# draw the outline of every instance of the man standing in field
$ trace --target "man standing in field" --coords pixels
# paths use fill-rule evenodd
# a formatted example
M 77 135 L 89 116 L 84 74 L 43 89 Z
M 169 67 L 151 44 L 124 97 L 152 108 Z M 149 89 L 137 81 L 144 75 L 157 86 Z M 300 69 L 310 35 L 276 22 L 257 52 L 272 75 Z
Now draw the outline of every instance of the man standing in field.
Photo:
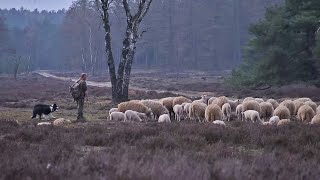
M 85 99 L 87 96 L 86 90 L 87 92 L 87 86 L 86 82 L 87 78 L 87 74 L 83 73 L 82 72 L 81 76 L 78 81 L 71 86 L 70 89 L 71 94 L 74 99 L 77 103 L 77 111 L 78 109 L 77 117 L 77 121 L 80 122 L 86 121 L 83 115 L 83 111 Z

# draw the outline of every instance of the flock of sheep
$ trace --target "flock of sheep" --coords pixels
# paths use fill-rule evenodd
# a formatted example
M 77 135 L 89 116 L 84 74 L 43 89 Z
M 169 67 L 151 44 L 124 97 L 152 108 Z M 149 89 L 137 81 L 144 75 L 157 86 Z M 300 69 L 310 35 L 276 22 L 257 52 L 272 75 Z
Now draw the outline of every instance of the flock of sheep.
M 155 120 L 159 122 L 170 122 L 173 117 L 178 123 L 182 119 L 187 119 L 196 120 L 200 122 L 212 122 L 212 123 L 225 126 L 226 125 L 224 121 L 230 121 L 232 115 L 237 117 L 236 119 L 244 121 L 250 121 L 264 125 L 282 125 L 290 123 L 292 119 L 297 119 L 303 122 L 314 124 L 320 124 L 320 106 L 319 106 L 309 98 L 301 98 L 293 100 L 285 100 L 279 103 L 274 99 L 265 100 L 261 98 L 248 97 L 242 100 L 232 100 L 224 96 L 218 97 L 210 97 L 203 95 L 201 99 L 193 101 L 183 96 L 175 97 L 169 97 L 158 100 L 133 100 L 126 102 L 120 103 L 117 108 L 112 108 L 109 112 L 110 120 L 123 121 L 134 121 Z

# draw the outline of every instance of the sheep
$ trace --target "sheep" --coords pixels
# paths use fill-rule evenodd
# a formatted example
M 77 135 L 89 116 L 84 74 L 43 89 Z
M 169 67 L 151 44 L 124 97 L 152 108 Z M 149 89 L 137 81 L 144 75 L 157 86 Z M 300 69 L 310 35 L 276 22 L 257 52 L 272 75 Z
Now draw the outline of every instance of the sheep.
M 198 119 L 200 121 L 205 118 L 205 113 L 207 106 L 206 104 L 199 102 L 192 102 L 190 106 L 189 113 L 189 117 L 192 119 Z
M 175 120 L 179 122 L 181 121 L 181 117 L 183 116 L 184 112 L 182 105 L 178 105 L 178 104 L 173 107 L 173 108 L 175 115 Z
M 207 106 L 205 110 L 205 118 L 207 122 L 212 122 L 216 120 L 221 120 L 222 118 L 222 112 L 221 108 L 217 105 L 216 104 L 212 104 L 208 106 Z
M 56 119 L 53 123 L 54 126 L 60 126 L 67 125 L 72 123 L 70 120 L 62 118 L 58 118 L 60 119 Z
M 242 120 L 242 112 L 244 112 L 243 105 L 241 104 L 237 106 L 236 109 L 236 114 L 238 119 L 241 120 Z
M 168 114 L 164 114 L 162 115 L 158 118 L 158 122 L 161 123 L 170 123 L 171 122 L 170 117 Z
M 119 112 L 118 108 L 111 108 L 109 111 L 109 116 L 110 116 L 112 112 Z
M 276 109 L 279 105 L 279 103 L 274 99 L 269 99 L 265 102 L 268 102 L 272 104 L 274 109 Z
M 145 113 L 141 113 L 136 111 L 131 110 L 127 110 L 126 112 L 125 110 L 125 121 L 131 121 L 140 122 L 144 121 L 141 119 L 146 119 L 147 117 Z
M 110 115 L 110 121 L 125 121 L 125 114 L 122 112 L 112 112 Z
M 185 97 L 181 96 L 177 97 L 176 96 L 173 100 L 173 106 L 172 104 L 173 108 L 175 105 L 180 105 L 184 103 L 189 103 L 193 102 L 189 99 Z
M 229 105 L 230 103 L 231 108 L 231 112 L 235 112 L 236 111 L 236 107 L 240 104 L 240 100 L 238 99 L 236 100 L 228 100 Z
M 248 101 L 244 101 L 242 104 L 243 106 L 243 110 L 245 111 L 250 110 L 254 110 L 258 112 L 260 115 L 261 110 L 260 106 L 258 102 L 254 100 L 246 100 Z
M 228 98 L 224 96 L 220 96 L 222 97 L 219 97 L 212 102 L 212 104 L 215 104 L 218 105 L 221 109 L 222 107 L 225 103 L 228 103 Z
M 267 126 L 269 126 L 274 125 L 272 123 L 268 122 L 262 122 L 262 125 Z
M 295 111 L 295 106 L 292 100 L 286 100 L 282 102 L 279 104 L 285 106 L 289 109 L 290 112 L 290 115 L 293 116 Z
M 254 110 L 247 110 L 243 112 L 242 113 L 242 119 L 243 117 L 242 121 L 246 121 L 250 120 L 254 123 L 257 122 L 262 124 L 262 122 L 260 118 L 259 112 Z
M 273 116 L 277 116 L 281 119 L 289 119 L 291 116 L 290 111 L 286 106 L 280 105 L 274 110 Z
M 303 122 L 310 122 L 315 115 L 315 113 L 312 108 L 308 105 L 304 105 L 300 107 L 298 111 L 298 114 L 297 115 L 299 120 Z
M 213 124 L 222 126 L 226 127 L 226 125 L 224 121 L 219 120 L 215 120 L 214 122 L 213 120 Z
M 304 103 L 304 102 L 309 101 L 313 101 L 309 98 L 299 98 L 295 100 L 300 101 Z
M 266 120 L 265 121 L 271 117 L 273 115 L 274 109 L 272 104 L 268 102 L 263 102 L 259 104 L 261 109 L 261 114 L 260 114 L 262 119 Z
M 218 98 L 216 97 L 211 97 L 208 101 L 208 105 L 212 104 L 212 102 L 216 99 Z
M 273 125 L 277 125 L 280 120 L 281 119 L 277 116 L 273 116 L 269 119 L 269 123 L 271 123 Z
M 230 121 L 231 113 L 231 107 L 229 103 L 225 103 L 222 107 L 222 109 L 223 119 L 227 121 Z
M 311 121 L 310 124 L 320 124 L 320 115 L 318 114 L 314 116 Z
M 168 97 L 166 98 L 160 99 L 159 101 L 162 105 L 166 107 L 169 112 L 170 117 L 172 117 L 173 113 L 174 115 L 173 108 L 173 103 L 174 97 Z
M 153 115 L 152 110 L 143 104 L 139 102 L 133 101 L 128 101 L 130 102 L 125 102 L 118 104 L 118 108 L 119 112 L 123 112 L 124 113 L 128 110 L 130 110 L 146 114 L 148 117 L 149 118 L 151 119 Z
M 265 101 L 261 98 L 255 98 L 254 100 L 258 102 L 259 103 L 261 103 Z
M 317 104 L 315 102 L 311 101 L 307 101 L 303 104 L 308 105 L 314 110 L 315 113 L 317 110 Z
M 197 103 L 195 102 L 199 103 L 203 103 L 207 105 L 208 103 L 208 99 L 207 95 L 203 95 L 202 94 L 201 99 L 193 101 L 193 102 Z
M 316 110 L 316 113 L 319 114 L 320 114 L 320 105 L 319 105 Z
M 143 104 L 147 107 L 150 108 L 153 114 L 155 120 L 158 119 L 159 116 L 163 114 L 169 114 L 169 113 L 168 109 L 159 102 L 154 100 L 143 100 L 139 102 Z
M 251 100 L 255 100 L 255 98 L 251 97 L 245 97 L 247 98 L 243 99 L 243 102 Z
M 183 106 L 184 110 L 184 114 L 186 115 L 189 115 L 189 111 L 190 109 L 191 103 L 187 103 Z
M 282 126 L 287 125 L 291 123 L 291 120 L 289 119 L 281 119 L 277 124 L 277 126 Z
M 295 110 L 293 115 L 297 115 L 299 108 L 304 105 L 304 103 L 298 100 L 294 100 L 293 102 L 295 106 Z

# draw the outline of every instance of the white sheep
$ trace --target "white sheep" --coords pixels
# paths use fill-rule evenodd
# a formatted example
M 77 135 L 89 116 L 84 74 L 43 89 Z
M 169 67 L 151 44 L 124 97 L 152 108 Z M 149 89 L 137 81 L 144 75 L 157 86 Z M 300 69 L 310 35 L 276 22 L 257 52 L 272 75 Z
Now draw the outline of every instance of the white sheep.
M 240 100 L 238 99 L 236 100 L 228 100 L 229 105 L 230 103 L 231 108 L 231 112 L 235 112 L 236 111 L 236 107 L 240 104 Z
M 265 101 L 261 98 L 255 98 L 254 100 L 258 102 L 259 103 L 261 103 Z
M 212 104 L 212 102 L 216 99 L 218 98 L 216 97 L 211 97 L 210 99 L 209 97 L 208 104 L 208 105 Z
M 311 121 L 310 124 L 315 124 L 313 125 L 318 124 L 316 125 L 320 124 L 320 115 L 318 114 L 314 116 Z
M 207 105 L 201 102 L 192 102 L 190 106 L 189 113 L 189 117 L 192 119 L 196 119 L 200 121 L 205 119 L 205 113 L 207 106 Z
M 308 105 L 304 105 L 300 107 L 298 111 L 298 114 L 297 115 L 299 120 L 303 122 L 310 122 L 315 115 L 315 113 L 312 108 Z
M 110 121 L 125 121 L 125 114 L 121 112 L 112 112 L 110 115 Z
M 190 109 L 191 103 L 187 103 L 183 106 L 184 108 L 184 113 L 187 117 L 189 115 L 189 111 Z
M 303 102 L 303 103 L 307 101 L 313 101 L 309 98 L 299 98 L 295 100 L 297 100 Z
M 140 103 L 140 101 L 128 101 L 130 102 L 125 102 L 118 104 L 118 108 L 119 112 L 123 112 L 124 113 L 128 110 L 136 111 L 137 112 L 146 114 L 150 119 L 153 117 L 153 114 L 151 109 L 144 105 L 145 104 Z
M 281 119 L 277 116 L 273 116 L 269 119 L 269 123 L 271 123 L 273 125 L 277 125 L 280 120 Z
M 290 111 L 286 106 L 280 105 L 274 110 L 273 116 L 277 116 L 281 119 L 289 119 L 291 116 Z
M 303 102 L 298 100 L 294 100 L 293 102 L 295 106 L 295 110 L 293 115 L 297 115 L 299 108 L 305 104 Z
M 170 123 L 171 122 L 170 117 L 168 114 L 164 114 L 160 116 L 158 120 L 159 123 Z
M 316 114 L 320 114 L 320 105 L 319 105 L 316 110 Z
M 242 120 L 242 112 L 244 112 L 244 109 L 242 104 L 239 104 L 236 108 L 236 114 L 238 119 L 241 120 Z
M 222 107 L 223 120 L 230 121 L 231 115 L 231 107 L 229 103 L 225 103 Z
M 216 104 L 215 105 L 214 103 L 206 107 L 205 112 L 205 118 L 207 122 L 212 122 L 216 120 L 221 120 L 222 118 L 222 111 L 220 107 Z
M 226 127 L 226 125 L 224 121 L 219 120 L 215 120 L 214 122 L 213 120 L 213 124 L 222 126 Z
M 201 99 L 193 101 L 193 102 L 197 103 L 195 102 L 199 103 L 203 103 L 207 105 L 208 103 L 208 96 L 207 95 L 203 95 L 202 94 Z
M 285 106 L 289 109 L 291 117 L 292 116 L 295 114 L 295 105 L 293 101 L 291 100 L 286 100 L 282 102 L 281 102 L 279 106 L 283 105 L 284 106 Z
M 144 121 L 141 119 L 146 119 L 147 117 L 145 113 L 142 113 L 130 110 L 127 110 L 125 113 L 125 121 L 131 121 L 140 122 Z
M 274 109 L 272 104 L 268 102 L 263 102 L 259 104 L 261 109 L 261 118 L 265 120 L 266 121 L 273 115 Z
M 272 104 L 274 109 L 276 109 L 279 105 L 279 103 L 274 99 L 269 99 L 265 102 L 268 102 Z
M 254 110 L 249 110 L 245 111 L 242 113 L 243 121 L 246 121 L 251 120 L 253 122 L 257 122 L 262 124 L 262 122 L 260 118 L 259 112 L 258 112 Z
M 245 97 L 247 98 L 243 99 L 243 102 L 253 100 L 255 100 L 255 98 L 251 97 Z
M 119 112 L 118 108 L 111 108 L 109 111 L 109 116 L 110 116 L 112 112 Z
M 174 106 L 173 109 L 173 110 L 175 114 L 175 120 L 179 122 L 181 121 L 181 117 L 183 116 L 184 112 L 182 105 L 178 105 L 178 104 Z
M 282 119 L 278 122 L 277 126 L 282 126 L 287 125 L 291 123 L 291 120 L 289 119 Z
M 254 100 L 248 100 L 246 101 L 245 101 L 242 103 L 244 111 L 250 110 L 254 110 L 258 112 L 259 114 L 261 111 L 261 110 L 260 106 L 258 102 Z
M 307 101 L 303 104 L 308 105 L 314 110 L 315 113 L 317 110 L 317 104 L 315 102 L 311 101 Z
M 175 105 L 180 105 L 184 103 L 191 103 L 193 102 L 189 99 L 185 97 L 181 96 L 177 97 L 176 96 L 173 100 L 173 106 L 172 104 L 173 108 Z
M 221 109 L 222 107 L 225 103 L 228 103 L 228 98 L 224 96 L 220 96 L 222 97 L 219 97 L 212 102 L 212 104 L 215 104 L 218 105 Z
M 58 118 L 60 119 L 56 119 L 53 123 L 54 126 L 62 126 L 67 125 L 72 123 L 70 120 L 62 118 Z

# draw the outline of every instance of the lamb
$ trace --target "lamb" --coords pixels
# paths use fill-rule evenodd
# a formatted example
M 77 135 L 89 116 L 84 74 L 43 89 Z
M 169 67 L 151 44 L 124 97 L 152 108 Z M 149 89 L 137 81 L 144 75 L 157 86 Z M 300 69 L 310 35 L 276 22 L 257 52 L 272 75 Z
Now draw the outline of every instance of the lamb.
M 304 103 L 298 100 L 294 100 L 293 102 L 295 106 L 295 110 L 294 115 L 297 115 L 297 113 L 300 107 L 304 105 Z
M 184 110 L 184 114 L 189 115 L 189 111 L 190 109 L 191 103 L 187 103 L 183 106 Z
M 174 106 L 173 109 L 173 110 L 175 114 L 175 120 L 179 122 L 181 121 L 181 117 L 183 116 L 184 112 L 182 105 L 178 105 L 178 104 Z
M 273 125 L 277 125 L 280 120 L 281 119 L 277 116 L 274 116 L 270 118 L 269 123 L 271 123 Z
M 184 103 L 191 103 L 193 102 L 189 99 L 185 97 L 181 96 L 177 97 L 176 96 L 173 100 L 173 106 L 172 104 L 173 108 L 175 105 L 180 105 Z
M 202 94 L 201 99 L 193 101 L 193 102 L 197 103 L 195 102 L 199 103 L 203 103 L 207 105 L 208 103 L 208 99 L 207 95 L 203 95 Z
M 274 110 L 273 116 L 277 116 L 281 119 L 289 119 L 291 116 L 290 111 L 286 106 L 280 105 Z
M 215 120 L 214 122 L 213 120 L 213 124 L 222 126 L 226 127 L 226 125 L 224 121 L 219 120 Z
M 125 121 L 125 114 L 122 112 L 112 112 L 110 115 L 110 121 Z
M 212 104 L 208 106 L 207 106 L 205 110 L 205 118 L 207 122 L 214 122 L 216 120 L 221 120 L 222 118 L 222 112 L 221 108 L 217 105 L 216 104 Z
M 309 98 L 299 98 L 295 100 L 297 100 L 303 102 L 303 103 L 307 101 L 313 101 Z
M 109 111 L 109 116 L 110 116 L 112 112 L 119 112 L 118 108 L 111 108 Z
M 290 115 L 293 116 L 295 112 L 295 106 L 292 100 L 286 100 L 282 102 L 279 104 L 285 106 L 289 109 L 290 112 Z
M 173 108 L 173 103 L 174 97 L 169 97 L 165 98 L 159 100 L 161 101 L 159 101 L 162 105 L 166 107 L 169 112 L 170 117 L 172 117 L 173 113 L 174 115 Z
M 204 119 L 205 117 L 205 113 L 207 106 L 206 104 L 199 102 L 192 102 L 190 106 L 189 113 L 189 117 L 192 119 L 198 119 L 200 121 Z
M 291 120 L 289 119 L 282 119 L 278 122 L 277 126 L 282 126 L 287 125 L 291 123 Z
M 212 104 L 212 102 L 216 99 L 218 98 L 216 97 L 211 97 L 208 101 L 208 105 Z
M 260 114 L 262 119 L 266 120 L 265 121 L 271 117 L 273 115 L 274 109 L 272 104 L 268 102 L 263 102 L 259 104 L 261 109 L 261 114 Z
M 153 115 L 152 110 L 143 104 L 139 102 L 133 101 L 135 102 L 131 101 L 128 101 L 130 102 L 125 102 L 118 104 L 118 108 L 119 112 L 123 112 L 124 113 L 128 110 L 137 111 L 135 112 L 143 113 L 147 115 L 147 117 L 151 119 Z
M 272 104 L 274 109 L 276 109 L 279 105 L 279 103 L 274 99 L 269 99 L 265 102 L 268 102 Z
M 259 103 L 261 103 L 265 101 L 261 98 L 255 98 L 254 100 L 258 102 Z
M 231 113 L 231 107 L 229 103 L 225 103 L 222 107 L 222 109 L 223 119 L 227 121 L 230 121 Z
M 238 119 L 241 120 L 242 120 L 242 112 L 244 112 L 243 105 L 241 104 L 237 106 L 236 109 L 236 114 Z
M 220 96 L 222 97 L 219 97 L 212 102 L 212 104 L 215 104 L 218 105 L 221 109 L 222 107 L 225 103 L 228 103 L 228 98 L 224 96 Z
M 72 123 L 70 120 L 62 118 L 58 118 L 60 119 L 56 119 L 53 123 L 54 126 L 62 126 L 67 125 Z
M 232 100 L 228 100 L 229 105 L 230 103 L 231 108 L 231 112 L 235 112 L 236 111 L 236 107 L 240 104 L 240 100 L 238 98 L 237 100 L 233 100 L 232 102 Z
M 250 110 L 254 110 L 257 111 L 260 115 L 261 110 L 260 106 L 258 102 L 254 100 L 248 100 L 242 103 L 244 111 Z
M 159 102 L 154 100 L 143 100 L 139 102 L 143 104 L 147 107 L 150 108 L 154 116 L 155 121 L 159 116 L 163 114 L 169 114 L 169 113 L 168 109 Z
M 312 108 L 308 105 L 304 105 L 300 107 L 298 111 L 298 114 L 297 115 L 299 120 L 303 122 L 310 122 L 315 115 L 315 113 Z
M 146 119 L 147 117 L 145 113 L 142 113 L 131 110 L 127 110 L 126 112 L 125 110 L 125 121 L 126 121 L 142 122 L 143 120 L 141 119 Z
M 320 124 L 320 115 L 318 114 L 314 116 L 311 121 L 310 124 L 315 124 L 313 125 L 318 124 L 316 125 Z
M 242 113 L 242 117 L 243 117 L 242 121 L 246 121 L 250 120 L 254 123 L 257 122 L 262 124 L 262 122 L 260 118 L 259 112 L 254 110 L 247 110 L 243 112 Z
M 303 104 L 308 105 L 314 110 L 315 113 L 317 110 L 317 104 L 315 102 L 311 101 L 307 101 Z
M 160 116 L 158 120 L 159 123 L 170 123 L 171 122 L 170 117 L 168 114 L 164 114 Z

